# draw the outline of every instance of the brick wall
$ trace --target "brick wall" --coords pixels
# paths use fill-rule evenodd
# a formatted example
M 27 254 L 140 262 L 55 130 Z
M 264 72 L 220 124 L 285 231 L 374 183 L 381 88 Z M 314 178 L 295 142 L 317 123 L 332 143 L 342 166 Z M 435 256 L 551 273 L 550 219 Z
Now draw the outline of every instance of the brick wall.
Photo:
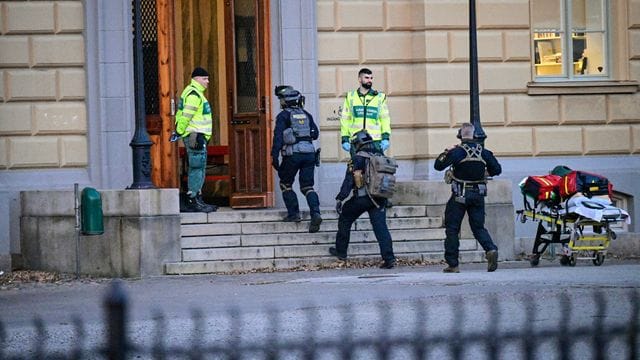
M 374 87 L 387 93 L 392 120 L 392 154 L 401 159 L 433 159 L 448 145 L 457 141 L 454 128 L 469 120 L 468 19 L 468 0 L 437 1 L 381 0 L 317 0 L 318 32 L 319 91 L 320 95 L 319 120 L 322 130 L 323 156 L 328 160 L 342 160 L 347 154 L 339 149 L 339 108 L 342 104 L 344 93 L 357 87 L 357 70 L 362 67 L 370 67 L 374 73 Z M 488 136 L 487 146 L 502 156 L 542 156 L 608 154 L 619 155 L 638 153 L 640 146 L 640 94 L 557 95 L 531 96 L 527 94 L 527 83 L 533 80 L 530 50 L 529 0 L 477 0 L 480 106 L 482 123 Z M 626 21 L 623 31 L 629 44 L 618 44 L 629 52 L 615 60 L 629 77 L 620 80 L 640 80 L 640 0 L 628 0 L 627 11 L 622 2 L 615 4 L 628 12 L 628 19 L 613 17 L 613 21 Z
M 0 169 L 55 168 L 86 167 L 87 163 L 87 118 L 85 102 L 86 84 L 85 78 L 84 17 L 82 1 L 0 1 Z

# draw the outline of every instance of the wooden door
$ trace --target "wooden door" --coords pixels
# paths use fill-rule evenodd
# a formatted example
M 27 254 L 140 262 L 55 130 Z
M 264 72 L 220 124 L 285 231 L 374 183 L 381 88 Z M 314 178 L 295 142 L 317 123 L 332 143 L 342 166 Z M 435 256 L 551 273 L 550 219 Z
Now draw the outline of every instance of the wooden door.
M 227 118 L 229 122 L 229 139 L 231 190 L 230 205 L 235 208 L 256 208 L 273 206 L 273 184 L 270 168 L 268 164 L 271 134 L 270 100 L 270 90 L 269 0 L 226 0 L 225 5 L 225 32 L 226 54 Z
M 172 46 L 173 42 L 172 0 L 142 0 L 141 5 L 141 15 L 145 101 L 146 126 L 150 138 L 153 143 L 150 150 L 151 158 L 151 180 L 156 187 L 165 188 L 178 187 L 177 162 L 177 146 L 169 141 L 174 125 L 171 102 L 174 91 L 174 86 Z

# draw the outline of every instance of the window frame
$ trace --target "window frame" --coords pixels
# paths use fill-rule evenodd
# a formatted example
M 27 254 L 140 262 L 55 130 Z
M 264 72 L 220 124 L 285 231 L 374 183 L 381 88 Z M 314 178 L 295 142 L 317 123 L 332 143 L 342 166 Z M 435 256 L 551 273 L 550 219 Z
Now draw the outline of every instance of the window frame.
M 566 83 L 585 82 L 594 82 L 611 81 L 613 78 L 612 37 L 611 4 L 610 0 L 602 0 L 603 16 L 604 28 L 603 43 L 604 52 L 603 57 L 606 61 L 607 67 L 606 75 L 592 74 L 576 76 L 570 69 L 572 62 L 568 62 L 566 54 L 573 53 L 573 26 L 572 21 L 573 15 L 572 0 L 560 0 L 560 29 L 538 29 L 534 28 L 533 17 L 531 19 L 531 54 L 535 54 L 536 40 L 534 34 L 544 32 L 559 32 L 565 34 L 564 39 L 560 39 L 562 54 L 562 74 L 549 76 L 550 75 L 537 75 L 535 56 L 531 56 L 531 64 L 533 84 L 540 83 L 555 83 L 562 82 Z M 585 31 L 581 33 L 599 33 L 599 31 Z M 533 11 L 533 1 L 531 5 Z

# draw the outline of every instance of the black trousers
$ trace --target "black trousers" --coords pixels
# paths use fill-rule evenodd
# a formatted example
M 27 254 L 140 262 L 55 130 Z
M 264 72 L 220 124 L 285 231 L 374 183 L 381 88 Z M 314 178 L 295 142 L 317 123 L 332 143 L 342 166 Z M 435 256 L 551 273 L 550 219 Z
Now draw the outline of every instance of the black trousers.
M 484 226 L 485 218 L 485 205 L 484 196 L 479 194 L 477 190 L 467 189 L 465 196 L 465 203 L 463 204 L 455 201 L 455 195 L 452 195 L 447 203 L 445 211 L 445 217 L 446 237 L 444 245 L 445 249 L 444 257 L 448 265 L 453 267 L 458 266 L 459 246 L 459 235 L 462 221 L 466 212 L 469 218 L 469 224 L 475 238 L 485 251 L 497 250 L 497 246 L 493 242 L 490 235 Z
M 350 239 L 350 230 L 352 225 L 364 212 L 368 212 L 375 236 L 378 242 L 382 258 L 386 261 L 390 261 L 395 259 L 392 246 L 392 239 L 386 223 L 386 201 L 382 199 L 376 201 L 380 207 L 377 207 L 368 196 L 364 196 L 356 197 L 354 196 L 344 203 L 338 221 L 338 230 L 336 238 L 336 249 L 339 257 L 347 257 L 347 250 Z
M 311 214 L 320 215 L 319 204 L 319 199 L 317 193 L 313 190 L 314 182 L 315 153 L 295 153 L 290 156 L 284 156 L 278 172 L 280 181 L 283 199 L 287 208 L 289 216 L 295 216 L 299 215 L 299 205 L 296 195 L 291 188 L 297 174 L 299 173 L 299 183 L 301 192 L 305 195 Z M 287 188 L 292 190 L 285 190 Z

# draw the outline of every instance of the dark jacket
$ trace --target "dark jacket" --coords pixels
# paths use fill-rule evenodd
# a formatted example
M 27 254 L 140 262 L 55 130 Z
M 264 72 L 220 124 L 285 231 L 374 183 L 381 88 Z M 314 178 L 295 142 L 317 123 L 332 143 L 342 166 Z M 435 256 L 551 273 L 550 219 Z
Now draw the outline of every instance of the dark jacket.
M 271 152 L 271 156 L 275 157 L 279 156 L 280 152 L 284 145 L 283 134 L 284 130 L 291 126 L 291 122 L 290 118 L 291 114 L 289 111 L 283 110 L 277 115 L 276 122 L 274 132 Z M 319 135 L 318 127 L 315 123 L 311 114 L 305 110 L 304 111 L 308 118 L 311 129 L 311 140 L 317 140 Z
M 483 147 L 480 155 L 486 164 L 479 161 L 468 161 L 462 162 L 467 156 L 467 152 L 461 146 L 457 146 L 449 151 L 444 151 L 436 160 L 434 164 L 434 168 L 439 171 L 443 170 L 452 165 L 454 168 L 454 177 L 464 181 L 476 181 L 484 179 L 485 167 L 489 176 L 501 175 L 501 166 L 495 157 L 492 152 Z M 463 141 L 463 144 L 467 144 L 472 150 L 481 145 L 472 141 Z

